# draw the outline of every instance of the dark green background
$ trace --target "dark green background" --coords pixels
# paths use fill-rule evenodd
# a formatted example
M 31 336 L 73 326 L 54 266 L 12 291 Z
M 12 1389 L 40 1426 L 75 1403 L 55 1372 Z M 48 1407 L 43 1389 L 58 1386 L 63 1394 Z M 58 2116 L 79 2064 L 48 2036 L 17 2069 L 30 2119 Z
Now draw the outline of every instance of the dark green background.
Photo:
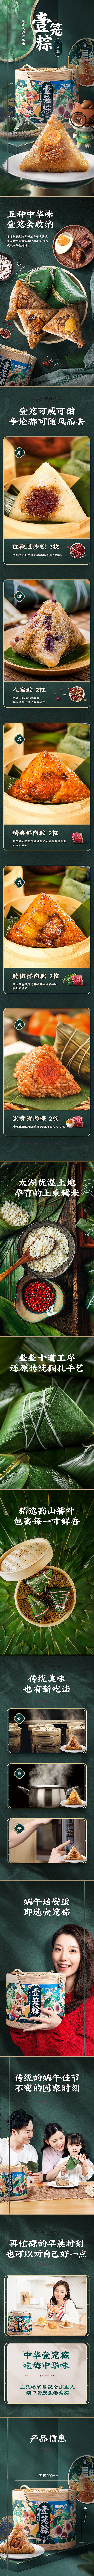
M 21 2265 L 19 2259 L 19 2236 L 22 2247 L 22 2274 L 29 2276 L 32 2283 L 32 2272 L 38 2284 L 38 2308 L 39 2306 L 39 2288 L 42 2273 L 44 2280 L 46 2272 L 48 2284 L 48 2297 L 49 2295 L 49 2269 L 53 2276 L 57 2278 L 58 2266 L 61 2279 L 65 2263 L 65 2277 L 71 2275 L 79 2279 L 79 2289 L 85 2273 L 90 2284 L 90 2405 L 92 2409 L 93 2332 L 94 2284 L 94 2222 L 92 2228 L 92 2241 L 91 2237 L 91 2227 L 86 2217 L 81 2229 L 81 2217 L 78 2231 L 77 2222 L 71 2222 L 68 2234 L 68 2224 L 64 2220 L 60 2230 L 60 2221 L 47 2222 L 47 2229 L 44 2224 L 30 2229 L 30 2219 L 28 2229 L 28 2251 L 25 2255 L 25 2239 L 23 2252 L 23 2242 L 24 2228 L 21 2224 L 21 2211 L 20 2215 L 20 2227 L 12 2222 L 12 2204 L 11 2206 L 11 2225 L 4 2224 L 2 2219 L 1 2240 L 1 2349 L 2 2371 L 2 2405 L 4 2398 L 4 2282 L 8 2278 L 9 2300 L 11 2309 L 11 2292 L 13 2302 L 13 2284 L 17 2269 L 21 2279 Z M 9 2262 L 9 2252 L 14 2233 L 16 2238 L 16 2246 L 18 2250 L 18 2259 L 16 2254 L 16 2260 Z M 68 2420 L 68 2434 L 66 2444 L 69 2466 L 69 2447 L 70 2429 Z M 6 2339 L 6 2292 L 5 2294 L 5 2343 Z M 45 2237 L 47 2241 L 47 2251 L 46 2258 L 44 2253 Z M 41 2239 L 41 2264 L 38 2248 Z M 80 2248 L 84 2244 L 84 2252 L 80 2255 Z M 66 2249 L 68 2235 L 68 2254 L 66 2259 Z M 78 2442 L 76 2436 L 75 2443 L 75 2450 L 77 2450 Z M 76 2252 L 76 2245 L 79 2236 L 78 2252 Z M 73 2250 L 71 2250 L 71 2239 L 73 2239 Z M 30 2255 L 30 2234 L 32 2251 Z M 62 2237 L 63 2239 L 63 2258 L 62 2255 Z M 49 2262 L 49 2247 L 50 2249 L 50 2265 Z M 35 2248 L 35 2234 L 36 2236 L 36 2251 Z
M 70 376 L 67 377 L 67 394 L 65 403 L 64 384 L 64 375 L 59 373 L 58 387 L 56 370 L 50 377 L 50 408 L 55 407 L 55 436 L 58 429 L 58 391 L 59 393 L 59 408 L 64 403 L 65 431 L 67 426 L 66 413 L 68 406 L 70 418 L 70 398 L 74 406 L 74 431 L 77 435 L 77 424 L 79 419 L 85 423 L 85 432 L 90 438 L 91 513 L 91 834 L 90 857 L 91 881 L 91 1026 L 91 1116 L 90 1151 L 93 1151 L 93 594 L 93 530 L 94 518 L 93 495 L 93 387 L 91 381 L 89 388 L 84 378 L 84 390 L 82 399 L 82 379 L 79 373 L 79 393 L 77 384 L 75 392 L 75 376 L 72 375 L 72 385 L 70 394 Z M 3 605 L 3 438 L 5 428 L 11 436 L 14 416 L 18 438 L 18 444 L 22 444 L 20 423 L 21 419 L 21 396 L 9 388 L 6 405 L 5 392 L 1 394 L 1 639 L 2 637 Z M 6 1159 L 6 1136 L 3 1140 L 3 673 L 2 640 L 1 642 L 1 664 L 0 668 L 1 690 L 1 803 L 2 807 L 1 818 L 1 881 L 2 885 L 1 906 L 1 1062 L 2 1067 L 1 1080 L 1 1150 L 4 1162 Z M 12 539 L 9 547 L 5 548 L 5 568 L 10 577 L 15 560 L 15 574 L 20 571 L 20 556 L 13 558 Z M 40 380 L 39 389 L 35 388 L 37 415 L 37 430 L 41 435 L 42 420 L 39 416 L 42 411 L 42 389 Z M 39 1114 L 38 1140 L 40 1153 L 40 1139 L 44 1149 L 44 1136 L 45 1138 L 45 1158 L 47 1159 L 48 1147 L 47 1128 L 41 1127 Z M 49 407 L 48 375 L 46 376 L 45 395 L 45 429 L 48 433 Z M 47 546 L 48 568 L 53 578 L 54 566 L 54 553 Z M 26 406 L 27 420 L 26 435 L 30 434 L 30 392 L 28 393 Z M 63 572 L 70 563 L 70 553 L 67 539 L 67 549 L 63 550 L 65 554 L 65 564 L 63 560 Z M 12 1155 L 11 1114 L 8 1112 L 10 1160 Z M 19 1135 L 18 1129 L 13 1133 L 14 1149 L 16 1133 L 16 1152 L 19 1157 Z M 59 1147 L 61 1156 L 61 1134 L 66 1139 L 66 1127 L 59 1127 Z M 28 540 L 28 569 L 32 568 L 32 550 Z M 33 406 L 34 395 L 34 380 L 31 389 L 31 410 Z M 85 1150 L 89 1149 L 89 1138 L 85 1131 Z M 37 562 L 37 574 L 39 567 L 34 546 L 34 570 Z M 25 1140 L 26 1156 L 28 1153 L 28 1136 L 26 1132 Z M 10 860 L 12 857 L 12 830 L 10 836 Z M 22 854 L 19 850 L 19 833 L 16 857 Z M 7 854 L 9 857 L 8 846 L 9 834 L 6 834 Z M 52 1147 L 52 1135 L 54 1131 L 50 1129 L 50 1147 Z M 26 567 L 22 556 L 23 575 Z M 45 573 L 45 551 L 44 549 L 43 561 Z M 83 567 L 86 572 L 86 553 Z M 35 458 L 36 456 L 36 431 L 35 433 Z M 34 846 L 36 862 L 36 839 Z M 79 1151 L 79 1129 L 78 1132 L 78 1153 Z M 53 454 L 53 436 L 52 438 L 52 456 Z M 39 546 L 39 563 L 40 561 L 40 544 Z M 25 551 L 27 558 L 27 547 Z
M 4 2047 L 4 2052 L 9 2051 L 9 2038 L 10 2040 L 10 2054 L 12 2050 L 12 2043 L 11 2032 L 6 2024 L 6 1974 L 11 1975 L 14 1969 L 18 1966 L 24 1969 L 30 1978 L 32 1965 L 32 1972 L 44 1975 L 51 1971 L 52 1963 L 52 1938 L 54 1931 L 54 1922 L 56 1930 L 56 1914 L 54 1918 L 54 1900 L 51 1884 L 50 1891 L 50 1914 L 49 1919 L 43 1914 L 44 1890 L 44 1883 L 43 1874 L 40 1866 L 39 1879 L 39 1897 L 41 1908 L 41 1920 L 34 1918 L 34 1893 L 36 1893 L 36 1873 L 33 1874 L 33 1912 L 30 1922 L 24 1912 L 24 1901 L 26 1901 L 26 1878 L 23 1871 L 23 1879 L 22 1883 L 19 1875 L 19 1885 L 15 1889 L 14 1876 L 11 1868 L 11 1881 L 3 1879 L 2 1886 L 2 1925 L 1 1948 L 1 2054 Z M 68 1872 L 68 1886 L 70 1910 L 70 1923 L 84 1924 L 84 1868 L 80 1876 L 80 1889 L 79 1886 L 79 1870 L 76 1871 L 76 1885 L 74 1889 L 74 1876 L 72 1893 L 71 1870 L 69 1867 Z M 86 1879 L 86 1925 L 93 1933 L 93 1883 Z M 45 1870 L 45 1901 L 48 1894 L 48 1875 Z M 62 1899 L 61 1901 L 61 1921 L 62 1919 Z M 29 1892 L 29 1873 L 28 1875 L 28 1894 Z
M 3 347 L 3 333 L 5 329 L 5 357 L 8 348 L 9 360 L 16 347 L 17 360 L 22 348 L 22 359 L 24 363 L 24 354 L 27 350 L 27 362 L 30 367 L 30 353 L 28 341 L 22 332 L 20 320 L 16 325 L 14 317 L 8 319 L 8 343 L 7 339 L 7 318 L 11 294 L 17 275 L 23 278 L 25 274 L 34 272 L 38 287 L 38 276 L 43 268 L 51 269 L 55 275 L 56 259 L 53 250 L 53 239 L 65 227 L 66 215 L 65 187 L 62 200 L 62 186 L 55 193 L 55 182 L 49 177 L 49 195 L 45 175 L 43 184 L 44 204 L 40 196 L 40 221 L 39 217 L 39 185 L 38 189 L 38 204 L 36 197 L 34 206 L 31 198 L 27 196 L 25 189 L 20 186 L 20 177 L 11 183 L 9 171 L 8 190 L 2 174 L 1 217 L 1 254 L 9 255 L 12 261 L 12 276 L 8 279 L 1 279 L 0 288 L 0 318 L 2 333 L 0 348 L 1 356 Z M 81 321 L 83 345 L 83 364 L 80 353 L 74 351 L 70 375 L 70 392 L 72 397 L 73 372 L 75 371 L 75 386 L 82 366 L 82 388 L 84 392 L 86 366 L 91 348 L 94 357 L 94 322 L 92 311 L 90 287 L 93 273 L 93 262 L 86 266 L 82 265 L 77 272 L 77 285 L 79 278 L 80 289 L 84 288 L 84 294 L 87 299 L 88 310 L 85 320 L 81 310 Z M 74 218 L 86 226 L 94 236 L 94 196 L 90 194 L 90 207 L 88 197 L 86 180 L 85 205 L 79 198 L 76 187 L 76 205 L 74 205 Z M 69 352 L 61 348 L 59 335 L 59 348 L 53 343 L 53 351 L 51 355 L 51 338 L 47 345 L 47 374 L 52 368 L 52 354 L 54 359 L 55 371 L 58 363 L 59 372 L 62 363 L 66 397 L 67 401 L 67 387 L 66 378 L 70 367 Z M 43 352 L 40 324 L 41 351 L 39 344 L 36 350 L 33 378 L 33 388 L 31 379 L 31 388 L 33 392 L 41 373 L 45 382 L 46 334 Z M 68 204 L 68 216 L 70 225 L 72 218 L 72 205 L 69 179 Z M 22 218 L 22 197 L 24 193 L 23 221 Z M 13 221 L 13 195 L 14 197 L 14 224 Z M 50 309 L 48 296 L 48 319 Z M 41 77 L 41 57 L 40 59 L 40 79 Z M 20 212 L 20 224 L 18 218 Z
M 87 1872 L 93 1875 L 93 1812 L 94 1790 L 94 1726 L 93 1703 L 93 1690 L 90 1666 L 88 1670 L 88 1660 L 87 1658 L 86 1691 L 87 1715 L 87 1753 L 86 1757 L 87 1765 L 87 1861 L 85 1872 L 87 1880 Z M 1 1819 L 1 1872 L 7 1874 L 7 1712 L 8 1700 L 7 1681 L 1 1665 L 2 1676 L 1 1685 L 1 1720 L 0 1743 L 1 1792 L 0 1797 Z M 11 1710 L 16 1699 L 16 1706 L 20 1709 L 21 1691 L 19 1684 L 19 1663 L 17 1672 L 17 1661 L 16 1665 L 16 1692 L 13 1703 L 13 1673 L 14 1667 L 12 1662 L 10 1681 L 10 1694 L 9 1705 Z M 72 1680 L 72 1663 L 71 1665 L 71 1681 L 70 1702 L 66 1700 L 65 1708 L 79 1703 L 79 1707 L 84 1706 L 84 1700 L 82 1696 L 82 1674 L 78 1688 L 78 1703 L 77 1699 L 77 1681 L 74 1685 L 74 1703 L 73 1703 Z M 30 1706 L 30 1702 L 25 1700 L 23 1689 L 24 1663 L 22 1673 L 22 1703 L 24 1711 Z M 40 1868 L 37 1874 L 38 1889 L 40 1885 Z M 44 1753 L 45 1751 L 45 1713 L 44 1715 Z M 28 1882 L 28 1868 L 25 1873 L 27 1887 Z M 41 1691 L 41 1708 L 43 1697 L 43 1691 Z M 44 1873 L 44 1893 L 45 1891 L 45 1871 Z M 62 1706 L 62 1716 L 64 1707 L 64 1700 Z M 78 1670 L 80 1674 L 80 1658 Z M 52 1710 L 52 1703 L 50 1699 L 50 1705 Z M 45 1701 L 43 1703 L 45 1712 Z M 36 1710 L 38 1705 L 36 1701 Z
M 59 2485 L 65 2480 L 66 2486 L 69 2468 L 73 2461 L 73 2475 L 75 2460 L 80 2459 L 90 2453 L 92 2458 L 93 2424 L 92 2413 L 88 2410 L 83 2411 L 83 2429 L 80 2410 L 75 2409 L 75 2414 L 70 2410 L 69 2439 L 68 2441 L 67 2410 L 64 2425 L 64 2449 L 60 2443 L 61 2424 L 60 2413 L 56 2419 L 55 2430 L 57 2435 L 56 2446 L 49 2447 L 49 2440 L 48 2423 L 47 2428 L 48 2437 L 46 2449 L 41 2449 L 41 2443 L 39 2438 L 38 2419 L 35 2411 L 35 2431 L 37 2438 L 31 2448 L 31 2435 L 30 2414 L 20 2409 L 20 2421 L 15 2411 L 15 2428 L 14 2424 L 14 2408 L 9 2421 L 9 2512 L 12 2513 L 12 2486 L 19 2484 L 24 2481 L 24 2474 L 29 2485 L 34 2482 L 34 2495 L 39 2481 L 40 2492 L 43 2485 L 45 2490 L 48 2474 L 48 2494 L 51 2482 Z M 84 2518 L 82 2514 L 82 2546 L 81 2542 L 81 2507 L 77 2506 L 76 2524 L 77 2542 L 77 2555 L 66 2553 L 59 2556 L 59 2567 L 61 2557 L 61 2566 L 68 2571 L 68 2558 L 70 2565 L 70 2576 L 72 2576 L 73 2560 L 76 2565 L 76 2576 L 80 2576 L 80 2569 L 83 2575 L 83 2560 L 82 2549 L 85 2554 L 84 2563 L 92 2576 L 93 2562 L 91 2555 L 87 2558 L 87 2552 L 93 2539 L 93 2530 L 91 2534 L 92 2511 L 88 2505 L 86 2524 L 84 2528 Z M 7 2512 L 7 2428 L 6 2417 L 2 2414 L 2 2449 L 1 2472 L 1 2515 Z M 41 2433 L 46 2435 L 46 2409 L 45 2420 L 41 2417 Z M 54 2431 L 54 2415 L 50 2416 L 50 2426 L 51 2438 Z M 56 2554 L 52 2556 L 53 2576 L 55 2576 Z M 47 2576 L 48 2552 L 45 2554 L 46 2576 Z M 30 2562 L 27 2557 L 27 2571 Z
M 63 15 L 62 4 L 62 0 L 57 0 L 57 7 L 55 1 L 55 6 L 52 12 L 52 17 L 62 26 L 62 68 L 64 64 L 68 65 L 68 57 L 70 49 L 72 54 L 72 45 L 76 47 L 76 40 L 81 52 L 81 41 L 79 33 L 79 21 L 77 27 L 77 39 L 76 35 L 75 6 L 73 1 L 71 23 L 70 22 L 69 7 L 67 14 Z M 15 59 L 19 60 L 19 50 L 22 60 L 24 61 L 21 44 L 22 17 L 21 0 L 19 0 L 19 13 L 18 11 L 19 23 L 16 28 L 15 46 L 13 43 L 13 55 L 15 52 Z M 1 29 L 2 37 L 2 51 L 7 54 L 7 0 L 4 0 L 4 8 L 2 7 Z M 32 37 L 32 32 L 30 29 L 30 0 L 27 0 L 27 6 L 25 20 L 25 47 L 27 50 L 27 60 L 29 57 L 29 44 Z M 88 23 L 88 31 L 89 39 L 94 42 L 94 26 L 92 0 L 91 0 L 90 15 L 90 29 Z M 83 7 L 82 14 L 82 37 L 84 42 L 86 38 L 86 20 L 85 7 Z M 11 37 L 12 16 L 11 0 L 9 0 L 9 29 Z M 44 66 L 46 61 L 46 70 L 47 68 L 48 58 L 44 52 L 43 56 Z M 51 5 L 49 0 L 49 19 L 51 19 Z M 9 38 L 9 49 L 12 53 L 12 45 Z M 38 59 L 36 46 L 36 66 Z M 41 55 L 40 57 L 40 70 L 41 68 Z
M 38 2165 L 41 2170 L 45 2126 L 48 2119 L 65 2129 L 65 2134 L 81 2133 L 85 2139 L 86 2151 L 92 2161 L 94 2148 L 93 2129 L 93 2069 L 91 2060 L 88 2079 L 88 2062 L 77 2059 L 77 2070 L 69 2059 L 68 2068 L 61 2066 L 61 2061 L 49 2063 L 49 2044 L 48 2042 L 48 2062 L 34 2063 L 29 2060 L 24 2061 L 22 2055 L 12 2047 L 10 2062 L 10 2112 L 16 2121 L 16 2107 L 20 2118 L 20 2112 L 24 2108 L 27 2113 L 27 2120 L 31 2115 L 33 2123 L 34 2144 L 38 2153 Z M 1 2135 L 5 2136 L 9 2129 L 9 2073 L 8 2054 L 1 2054 L 0 2069 L 0 2090 L 1 2094 L 0 2113 L 0 2125 Z M 28 2220 L 28 2213 L 26 2209 L 25 2230 L 26 2247 L 28 2243 L 28 2226 L 30 2238 L 32 2219 Z M 12 2233 L 12 2205 L 11 2207 L 11 2235 Z M 20 2235 L 21 2213 L 18 2223 Z M 74 2208 L 73 2210 L 73 2233 L 74 2227 Z M 35 2235 L 36 2233 L 36 2212 L 35 2214 Z M 46 2231 L 46 2217 L 43 2224 Z M 9 2240 L 9 2219 L 8 2221 L 8 2242 Z M 24 2237 L 24 2219 L 22 2233 Z M 16 2216 L 14 2223 L 16 2232 Z M 76 2219 L 76 2234 L 78 2221 Z M 60 2217 L 58 2223 L 60 2229 Z

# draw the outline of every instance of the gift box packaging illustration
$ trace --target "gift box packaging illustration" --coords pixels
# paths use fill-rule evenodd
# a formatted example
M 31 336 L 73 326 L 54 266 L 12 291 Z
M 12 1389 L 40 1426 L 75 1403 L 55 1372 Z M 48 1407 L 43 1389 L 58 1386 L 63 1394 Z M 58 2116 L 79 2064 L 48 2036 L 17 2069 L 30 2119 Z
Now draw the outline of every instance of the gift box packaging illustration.
M 59 1979 L 58 1984 L 54 1985 L 54 1980 L 42 1981 L 38 1987 L 36 1979 L 33 1986 L 28 1986 L 28 1981 L 19 1977 L 18 1981 L 15 1976 L 11 1982 L 7 1977 L 7 1987 L 6 2008 L 8 2023 L 16 2026 L 17 2018 L 23 2022 L 23 2027 L 29 2026 L 32 2019 L 36 2024 L 41 2017 L 42 2022 L 42 2026 L 53 2019 L 61 2018 L 64 2013 L 65 2003 L 65 1980 Z
M 76 2489 L 70 2497 L 67 2489 L 64 2495 L 53 2496 L 43 2499 L 34 2498 L 31 2490 L 31 2497 L 24 2488 L 21 2494 L 16 2492 L 13 2496 L 13 2529 L 15 2533 L 15 2524 L 23 2530 L 23 2549 L 25 2532 L 31 2541 L 42 2542 L 44 2548 L 53 2544 L 62 2547 L 76 2547 Z

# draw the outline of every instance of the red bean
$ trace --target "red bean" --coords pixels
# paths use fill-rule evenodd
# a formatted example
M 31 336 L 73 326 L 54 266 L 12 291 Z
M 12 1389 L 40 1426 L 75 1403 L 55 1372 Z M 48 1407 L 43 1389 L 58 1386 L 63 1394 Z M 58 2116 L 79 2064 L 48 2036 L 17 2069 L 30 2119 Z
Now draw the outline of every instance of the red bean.
M 23 1291 L 23 1302 L 26 1308 L 38 1314 L 40 1312 L 45 1313 L 50 1306 L 54 1304 L 55 1296 L 55 1290 L 51 1284 L 44 1280 L 40 1281 L 33 1279 L 25 1283 Z

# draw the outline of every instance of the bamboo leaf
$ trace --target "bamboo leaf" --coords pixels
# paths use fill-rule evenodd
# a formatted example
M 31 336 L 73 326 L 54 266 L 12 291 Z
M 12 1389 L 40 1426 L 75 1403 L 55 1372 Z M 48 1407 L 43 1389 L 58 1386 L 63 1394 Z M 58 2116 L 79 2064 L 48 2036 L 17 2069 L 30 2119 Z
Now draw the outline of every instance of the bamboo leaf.
M 10 1465 L 8 1454 L 7 1454 L 5 1463 L 1 1456 L 1 1493 L 9 1491 L 10 1485 L 15 1493 L 15 1477 L 16 1479 L 16 1491 L 22 1488 L 24 1483 L 26 1483 L 29 1477 L 29 1459 L 18 1459 L 11 1460 Z
M 30 1451 L 35 1440 L 43 1452 L 46 1448 L 46 1439 L 49 1456 L 49 1446 L 53 1447 L 53 1441 L 59 1452 L 65 1445 L 65 1453 L 70 1441 L 76 1452 L 78 1448 L 85 1439 L 89 1442 L 90 1432 L 93 1434 L 94 1417 L 93 1412 L 93 1385 L 89 1384 L 89 1388 L 87 1384 L 83 1388 L 83 1399 L 81 1390 L 77 1396 L 77 1383 L 67 1388 L 64 1383 L 63 1388 L 48 1389 L 47 1384 L 39 1390 L 30 1386 L 26 1387 L 26 1392 L 16 1395 L 8 1409 L 7 1418 L 7 1447 L 15 1441 L 17 1447 L 17 1434 L 20 1438 L 23 1452 Z M 6 1443 L 6 1410 L 5 1419 L 2 1426 L 2 1456 Z
M 85 1235 L 87 1241 L 88 1243 L 88 1235 L 90 1231 L 90 1239 L 91 1237 L 93 1242 L 94 1240 L 94 1216 L 90 1215 L 91 1214 L 87 1212 L 87 1216 L 86 1220 L 83 1216 L 83 1212 L 82 1215 L 82 1230 Z M 81 1226 L 81 1215 L 78 1219 L 77 1217 L 78 1230 L 80 1230 Z
M 87 1197 L 92 1194 L 92 1190 L 94 1189 L 94 1162 L 90 1160 L 90 1163 L 85 1166 L 85 1169 L 83 1169 L 82 1180 L 81 1192 L 78 1193 L 78 1202 L 80 1207 L 82 1201 L 84 1203 L 86 1197 L 87 1201 Z
M 72 1619 L 61 1621 L 60 1628 L 58 1618 L 54 1629 L 52 1623 L 47 1631 L 39 1624 L 36 1628 L 35 1613 L 32 1628 L 32 1649 L 34 1656 L 51 1654 L 51 1641 L 54 1655 L 62 1653 L 70 1658 L 73 1653 L 91 1653 L 93 1649 L 93 1547 L 92 1502 L 91 1494 L 80 1493 L 80 1484 L 77 1503 L 77 1484 L 74 1488 L 72 1518 L 71 1522 L 67 1509 L 67 1525 L 64 1505 L 64 1525 L 61 1533 L 61 1519 L 57 1526 L 52 1519 L 51 1505 L 52 1501 L 52 1488 L 51 1486 L 49 1513 L 49 1523 L 45 1521 L 45 1532 L 49 1530 L 49 1537 L 53 1546 L 53 1567 L 56 1574 L 56 1565 L 65 1570 L 73 1579 L 76 1590 L 76 1603 Z M 14 1597 L 14 1585 L 1 1582 L 1 1650 L 4 1656 L 9 1653 L 26 1656 L 26 1625 L 17 1612 Z M 31 1653 L 31 1623 L 27 1625 L 27 1651 Z M 38 1509 L 40 1496 L 40 1468 L 39 1470 Z M 11 1520 L 11 1537 L 13 1545 L 13 1520 Z M 45 1486 L 43 1490 L 45 1500 Z

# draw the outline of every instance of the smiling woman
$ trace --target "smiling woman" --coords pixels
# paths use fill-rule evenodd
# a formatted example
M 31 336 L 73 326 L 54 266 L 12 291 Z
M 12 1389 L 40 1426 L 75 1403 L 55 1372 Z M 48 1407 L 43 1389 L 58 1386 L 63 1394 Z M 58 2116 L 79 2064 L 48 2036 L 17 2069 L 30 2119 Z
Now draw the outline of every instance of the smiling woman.
M 47 2179 L 51 2187 L 53 2179 L 55 2185 L 58 2180 L 62 2179 L 62 2190 L 65 2187 L 73 2190 L 76 2184 L 79 2189 L 80 2176 L 87 2181 L 89 2174 L 89 2160 L 85 2145 L 84 2138 L 80 2134 L 68 2135 L 54 2122 L 50 2127 L 50 2122 L 45 2129 L 43 2145 L 42 2170 L 43 2179 Z M 90 2165 L 90 2178 L 94 2170 L 93 2166 Z
M 40 1969 L 40 1983 L 37 1989 L 36 1977 L 32 1989 L 28 1981 L 29 1970 L 26 1975 L 20 1970 L 11 1978 L 7 1976 L 7 2011 L 6 2015 L 15 2045 L 22 2048 L 24 2054 L 48 2054 L 48 2023 L 50 2018 L 50 2054 L 54 2055 L 54 2025 L 55 2027 L 55 2047 L 56 2053 L 65 2057 L 68 2051 L 70 2058 L 84 2056 L 84 1928 L 74 1924 L 70 1931 L 65 1933 L 57 1929 L 52 1941 L 52 1981 L 48 1974 L 43 1983 Z M 85 2054 L 94 2057 L 94 1944 L 92 1934 L 86 1928 L 85 1956 L 86 1962 L 86 2023 Z M 38 2026 L 34 2030 L 30 2025 L 34 2019 Z M 41 2026 L 41 2014 L 44 2027 Z M 29 2026 L 26 2032 L 26 2022 Z

